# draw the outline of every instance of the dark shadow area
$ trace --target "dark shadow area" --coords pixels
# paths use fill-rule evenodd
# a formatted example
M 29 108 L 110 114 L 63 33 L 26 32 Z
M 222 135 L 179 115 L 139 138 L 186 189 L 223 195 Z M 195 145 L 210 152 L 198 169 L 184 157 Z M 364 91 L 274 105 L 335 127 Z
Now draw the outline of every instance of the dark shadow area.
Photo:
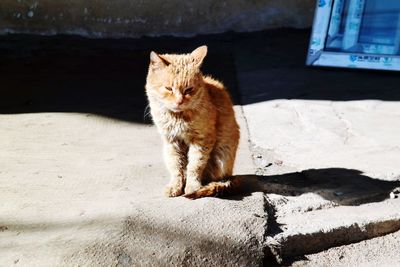
M 302 30 L 280 29 L 252 34 L 245 34 L 236 42 L 241 45 L 236 56 L 236 61 L 242 104 L 249 104 L 276 99 L 293 99 L 342 101 L 372 99 L 391 101 L 400 101 L 400 91 L 398 87 L 400 80 L 400 72 L 352 69 L 326 68 L 307 67 L 305 64 L 309 42 L 310 30 Z
M 312 99 L 345 101 L 350 100 L 377 99 L 391 101 L 400 101 L 400 91 L 398 87 L 400 76 L 398 72 L 371 71 L 365 70 L 308 68 L 305 64 L 309 40 L 310 30 L 278 29 L 252 33 L 231 33 L 183 38 L 168 37 L 129 39 L 87 39 L 75 36 L 51 36 L 9 35 L 0 37 L 0 73 L 2 96 L 0 100 L 0 114 L 47 112 L 74 112 L 91 113 L 137 123 L 150 123 L 150 118 L 144 119 L 145 108 L 147 104 L 144 89 L 150 51 L 177 53 L 186 53 L 205 43 L 209 46 L 209 53 L 203 67 L 203 72 L 223 81 L 230 90 L 235 103 L 248 104 L 275 99 Z M 241 87 L 238 91 L 238 81 Z
M 340 205 L 359 205 L 374 202 L 382 201 L 389 198 L 392 191 L 396 188 L 400 186 L 400 181 L 386 181 L 373 178 L 365 175 L 360 171 L 351 169 L 339 168 L 328 168 L 324 169 L 311 169 L 300 172 L 268 176 L 246 175 L 241 175 L 235 176 L 242 180 L 243 188 L 241 194 L 232 197 L 231 199 L 239 200 L 253 192 L 262 191 L 266 193 L 277 194 L 285 196 L 297 196 L 306 193 L 315 193 L 327 200 L 332 201 Z
M 149 60 L 150 51 L 186 53 L 191 51 L 203 42 L 196 43 L 193 39 L 188 39 L 182 44 L 171 47 L 160 45 L 160 39 L 147 39 L 93 40 L 70 36 L 43 37 L 18 35 L 0 37 L 0 74 L 2 94 L 0 101 L 0 113 L 5 114 L 47 112 L 71 112 L 90 113 L 138 123 L 150 123 L 150 116 L 144 117 L 147 101 L 144 88 Z M 205 60 L 203 68 L 204 72 L 224 81 L 230 90 L 236 93 L 236 82 L 233 55 L 229 52 L 215 52 L 211 51 Z M 237 103 L 237 94 L 232 93 Z

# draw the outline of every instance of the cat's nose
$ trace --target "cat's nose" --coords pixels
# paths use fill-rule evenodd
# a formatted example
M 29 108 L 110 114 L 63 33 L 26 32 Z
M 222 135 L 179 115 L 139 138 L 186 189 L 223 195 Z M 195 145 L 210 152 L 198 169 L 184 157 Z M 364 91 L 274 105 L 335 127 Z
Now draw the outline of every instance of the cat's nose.
M 177 106 L 182 104 L 183 102 L 183 97 L 179 97 L 181 98 L 176 99 L 175 103 Z

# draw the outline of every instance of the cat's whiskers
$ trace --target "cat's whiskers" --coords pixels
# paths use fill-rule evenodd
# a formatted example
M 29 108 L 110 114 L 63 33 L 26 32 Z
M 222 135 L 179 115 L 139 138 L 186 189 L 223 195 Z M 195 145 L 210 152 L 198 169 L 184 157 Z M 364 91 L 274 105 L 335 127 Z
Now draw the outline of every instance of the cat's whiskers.
M 146 119 L 150 114 L 150 105 L 149 104 L 145 107 L 144 112 L 143 121 L 146 121 Z

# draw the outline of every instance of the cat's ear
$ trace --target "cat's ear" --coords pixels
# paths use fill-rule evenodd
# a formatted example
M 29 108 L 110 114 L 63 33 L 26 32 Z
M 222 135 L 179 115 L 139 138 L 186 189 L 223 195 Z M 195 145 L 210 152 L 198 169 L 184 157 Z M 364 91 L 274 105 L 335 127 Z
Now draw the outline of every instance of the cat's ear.
M 204 59 L 207 54 L 207 50 L 208 50 L 207 46 L 204 45 L 197 48 L 191 53 L 191 55 L 194 60 L 196 65 L 200 66 L 202 63 Z
M 155 70 L 160 69 L 167 67 L 170 63 L 166 58 L 159 55 L 156 52 L 152 51 L 151 50 L 150 57 L 150 64 L 151 68 Z

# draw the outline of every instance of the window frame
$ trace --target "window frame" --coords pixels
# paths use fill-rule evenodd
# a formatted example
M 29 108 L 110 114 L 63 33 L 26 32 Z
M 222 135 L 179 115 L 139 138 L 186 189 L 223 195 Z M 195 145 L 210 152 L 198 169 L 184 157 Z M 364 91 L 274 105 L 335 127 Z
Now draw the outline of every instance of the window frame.
M 307 58 L 306 65 L 311 66 L 321 66 L 346 68 L 374 69 L 396 71 L 400 71 L 400 55 L 379 54 L 373 53 L 346 52 L 332 51 L 325 51 L 328 35 L 329 27 L 333 20 L 333 16 L 337 16 L 339 14 L 334 14 L 334 3 L 343 2 L 346 0 L 317 0 L 312 30 Z M 352 1 L 356 1 L 361 6 L 365 5 L 366 0 L 349 0 Z M 358 42 L 358 34 L 356 43 L 359 45 L 366 45 Z

